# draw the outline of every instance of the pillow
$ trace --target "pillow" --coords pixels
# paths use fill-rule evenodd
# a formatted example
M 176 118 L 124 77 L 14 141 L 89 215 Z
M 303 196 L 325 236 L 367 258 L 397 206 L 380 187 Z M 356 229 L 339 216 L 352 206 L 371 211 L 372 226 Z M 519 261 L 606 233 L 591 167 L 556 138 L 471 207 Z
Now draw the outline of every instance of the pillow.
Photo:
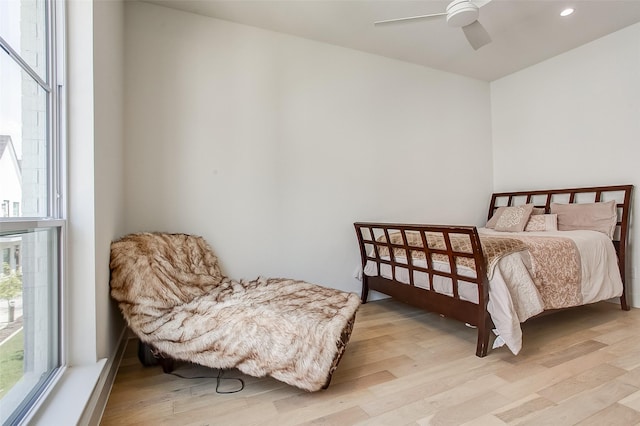
M 492 216 L 487 222 L 485 226 L 487 228 L 494 229 L 497 222 L 503 211 L 507 208 L 506 206 L 502 206 L 497 208 Z
M 541 207 L 533 207 L 531 215 L 542 215 L 546 214 L 545 209 L 544 207 L 540 208 Z
M 612 238 L 615 230 L 617 220 L 616 203 L 615 199 L 607 202 L 588 203 L 576 204 L 563 204 L 551 203 L 551 213 L 557 214 L 557 220 L 558 230 L 592 230 L 602 232 Z
M 557 230 L 557 214 L 537 214 L 532 213 L 525 227 L 524 231 L 530 232 L 535 231 L 553 231 Z
M 502 206 L 497 208 L 492 216 L 487 222 L 485 226 L 486 228 L 495 229 L 496 224 L 498 220 L 504 211 L 509 208 L 513 208 L 514 207 Z M 531 204 L 529 204 L 532 208 L 532 214 L 544 214 L 544 209 L 536 208 Z M 537 210 L 538 211 L 542 210 L 542 212 L 540 213 L 533 213 L 533 212 Z
M 533 208 L 532 204 L 519 205 L 521 206 L 506 207 L 502 212 L 496 223 L 495 228 L 496 231 L 511 232 L 522 232 L 524 229 L 530 217 Z

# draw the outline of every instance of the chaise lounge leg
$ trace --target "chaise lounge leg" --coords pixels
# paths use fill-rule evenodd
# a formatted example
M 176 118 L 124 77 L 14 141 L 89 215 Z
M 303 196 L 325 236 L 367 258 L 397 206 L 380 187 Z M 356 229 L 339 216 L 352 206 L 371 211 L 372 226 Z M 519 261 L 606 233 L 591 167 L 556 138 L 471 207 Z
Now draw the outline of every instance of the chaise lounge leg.
M 140 361 L 145 367 L 149 367 L 159 365 L 162 367 L 164 373 L 171 373 L 175 368 L 175 363 L 173 359 L 164 357 L 161 353 L 151 346 L 142 342 L 143 341 L 138 341 L 138 357 Z
M 162 368 L 165 374 L 169 374 L 173 372 L 175 368 L 175 364 L 174 360 L 169 358 L 159 357 L 158 362 Z

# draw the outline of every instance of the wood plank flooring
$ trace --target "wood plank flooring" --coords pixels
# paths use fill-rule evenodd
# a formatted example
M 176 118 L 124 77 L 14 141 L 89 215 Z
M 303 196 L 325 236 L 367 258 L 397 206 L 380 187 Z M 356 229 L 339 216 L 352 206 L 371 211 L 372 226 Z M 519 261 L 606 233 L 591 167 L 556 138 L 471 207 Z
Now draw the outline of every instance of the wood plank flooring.
M 212 378 L 185 379 L 163 373 L 160 367 L 142 367 L 136 358 L 137 340 L 130 340 L 115 381 L 101 424 L 106 425 L 480 425 L 640 425 L 640 309 L 623 312 L 618 305 L 604 302 L 557 313 L 529 321 L 523 325 L 524 340 L 522 353 L 514 357 L 505 347 L 490 351 L 486 358 L 475 357 L 476 331 L 463 324 L 388 299 L 361 305 L 350 342 L 329 388 L 323 392 L 307 393 L 269 378 L 252 378 L 234 370 L 224 372 L 224 377 L 244 379 L 246 386 L 240 393 L 216 394 L 216 371 L 184 363 L 175 372 L 185 376 L 207 376 Z M 232 389 L 236 381 L 222 381 L 223 389 Z

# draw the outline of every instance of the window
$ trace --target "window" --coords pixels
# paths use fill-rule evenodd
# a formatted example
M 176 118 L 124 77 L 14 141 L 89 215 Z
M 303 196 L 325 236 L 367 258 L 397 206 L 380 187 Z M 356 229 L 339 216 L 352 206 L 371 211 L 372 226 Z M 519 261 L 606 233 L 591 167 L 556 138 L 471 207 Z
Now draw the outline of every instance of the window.
M 8 271 L 4 269 L 4 264 L 9 265 L 10 260 L 11 256 L 11 252 L 9 248 L 4 248 L 2 251 L 3 267 L 0 271 L 2 272 L 0 272 L 3 276 L 9 272 L 10 271 Z
M 0 183 L 0 198 L 3 202 L 0 220 L 0 248 L 3 253 L 0 277 L 0 396 L 0 424 L 17 424 L 28 418 L 59 372 L 63 362 L 60 340 L 60 296 L 64 227 L 61 185 L 63 174 L 61 167 L 61 73 L 58 66 L 64 63 L 58 52 L 58 16 L 62 16 L 63 2 L 51 0 L 0 0 Z

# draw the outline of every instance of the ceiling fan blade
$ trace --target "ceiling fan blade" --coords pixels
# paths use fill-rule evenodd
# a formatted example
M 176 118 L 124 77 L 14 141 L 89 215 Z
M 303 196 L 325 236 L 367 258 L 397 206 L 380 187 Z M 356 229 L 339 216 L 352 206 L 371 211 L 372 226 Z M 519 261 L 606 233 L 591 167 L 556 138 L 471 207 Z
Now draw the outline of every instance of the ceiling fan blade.
M 431 18 L 436 17 L 445 16 L 448 14 L 446 13 L 439 13 L 435 14 L 423 15 L 407 17 L 385 20 L 380 21 L 376 21 L 375 20 L 374 25 L 388 24 L 392 23 L 396 23 L 413 20 L 418 20 Z
M 475 51 L 487 44 L 491 42 L 491 38 L 485 28 L 481 25 L 479 21 L 475 21 L 467 26 L 461 27 L 467 39 Z

